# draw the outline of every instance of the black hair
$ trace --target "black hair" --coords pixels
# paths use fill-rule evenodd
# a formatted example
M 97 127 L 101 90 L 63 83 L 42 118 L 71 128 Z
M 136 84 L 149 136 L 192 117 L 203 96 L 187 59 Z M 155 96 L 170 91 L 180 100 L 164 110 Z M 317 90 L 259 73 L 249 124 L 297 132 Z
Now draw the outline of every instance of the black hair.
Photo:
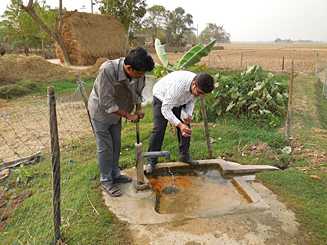
M 144 72 L 148 71 L 152 71 L 154 67 L 154 62 L 152 58 L 143 47 L 137 47 L 137 48 L 130 50 L 128 54 L 125 58 L 124 63 L 126 65 L 130 65 L 134 70 Z
M 210 93 L 214 88 L 214 80 L 212 76 L 206 73 L 201 73 L 195 76 L 194 80 L 199 88 L 200 89 L 205 93 Z

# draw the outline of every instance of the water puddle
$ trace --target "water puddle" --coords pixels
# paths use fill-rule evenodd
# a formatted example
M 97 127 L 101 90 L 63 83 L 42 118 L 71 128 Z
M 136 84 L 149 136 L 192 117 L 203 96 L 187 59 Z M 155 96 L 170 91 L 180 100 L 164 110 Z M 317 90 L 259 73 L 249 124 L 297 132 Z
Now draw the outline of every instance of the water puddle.
M 218 212 L 227 212 L 240 206 L 249 203 L 239 193 L 229 179 L 223 177 L 220 173 L 218 169 L 210 169 L 202 170 L 190 169 L 185 172 L 178 172 L 168 169 L 164 176 L 155 176 L 149 177 L 150 184 L 156 193 L 156 202 L 155 209 L 157 213 L 164 214 L 180 213 L 187 214 L 208 214 Z

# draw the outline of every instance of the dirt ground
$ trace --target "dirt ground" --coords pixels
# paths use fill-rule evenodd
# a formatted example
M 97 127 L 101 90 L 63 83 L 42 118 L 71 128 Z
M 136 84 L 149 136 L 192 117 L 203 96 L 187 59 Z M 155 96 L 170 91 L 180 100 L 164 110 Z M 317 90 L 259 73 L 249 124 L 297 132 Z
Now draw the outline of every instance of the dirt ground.
M 261 65 L 264 69 L 277 72 L 282 72 L 282 64 L 283 56 L 285 57 L 284 70 L 289 72 L 291 69 L 291 62 L 294 58 L 295 68 L 295 72 L 314 72 L 316 67 L 316 63 L 318 63 L 318 68 L 327 67 L 327 44 L 281 44 L 247 43 L 234 43 L 232 44 L 223 44 L 225 50 L 214 50 L 206 57 L 202 59 L 201 63 L 205 64 L 209 67 L 225 69 L 233 69 L 235 70 L 244 69 L 249 65 L 257 64 Z M 170 53 L 168 55 L 170 63 L 174 64 L 182 55 L 182 53 Z M 152 56 L 159 62 L 156 56 Z
M 34 154 L 39 151 L 48 152 L 50 144 L 49 129 L 49 121 L 47 99 L 44 97 L 27 97 L 13 101 L 0 103 L 0 140 L 3 142 L 0 145 L 0 160 L 4 161 L 8 161 L 28 156 Z M 79 144 L 81 138 L 91 136 L 92 133 L 84 105 L 77 93 L 73 95 L 57 98 L 57 114 L 60 142 L 62 147 L 72 144 Z
M 52 60 L 48 61 L 43 58 L 39 56 L 9 55 L 4 56 L 0 57 L 0 86 L 14 83 L 21 80 L 41 81 L 66 80 L 76 79 L 79 73 L 83 76 L 89 76 L 94 77 L 96 74 L 100 65 L 107 59 L 103 58 L 99 58 L 96 63 L 92 66 L 83 67 L 71 66 L 64 66 L 57 62 Z

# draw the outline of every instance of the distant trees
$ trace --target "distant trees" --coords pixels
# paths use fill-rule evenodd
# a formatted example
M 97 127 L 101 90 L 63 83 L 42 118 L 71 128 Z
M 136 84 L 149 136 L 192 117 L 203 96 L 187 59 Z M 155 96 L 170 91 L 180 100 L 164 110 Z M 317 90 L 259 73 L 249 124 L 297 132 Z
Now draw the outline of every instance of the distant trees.
M 201 33 L 199 39 L 200 37 L 201 42 L 207 43 L 211 41 L 209 40 L 216 39 L 217 41 L 218 42 L 225 43 L 229 43 L 230 41 L 230 34 L 226 32 L 223 26 L 224 25 L 219 25 L 212 23 L 208 23 L 204 30 Z
M 135 31 L 140 28 L 140 24 L 142 19 L 146 13 L 146 0 L 98 0 L 99 5 L 100 5 L 99 9 L 102 14 L 108 14 L 117 17 L 124 26 L 126 31 L 128 32 L 129 39 L 132 39 Z
M 25 53 L 28 55 L 30 48 L 37 48 L 42 47 L 42 44 L 47 45 L 52 42 L 51 38 L 35 23 L 28 13 L 21 11 L 22 0 L 11 0 L 11 2 L 5 11 L 3 16 L 4 20 L 0 22 L 0 37 L 4 43 L 5 42 L 10 43 L 12 48 L 24 48 Z M 56 13 L 50 10 L 49 6 L 45 5 L 45 1 L 40 1 L 42 2 L 37 2 L 33 5 L 35 12 L 45 20 L 45 23 L 53 28 L 55 24 L 56 20 Z
M 153 6 L 147 9 L 147 13 L 142 23 L 142 25 L 145 31 L 146 32 L 150 33 L 152 41 L 153 46 L 154 44 L 155 38 L 163 39 L 167 39 L 165 37 L 165 29 L 167 25 L 167 22 L 169 11 L 166 10 L 164 6 L 158 5 L 153 5 Z

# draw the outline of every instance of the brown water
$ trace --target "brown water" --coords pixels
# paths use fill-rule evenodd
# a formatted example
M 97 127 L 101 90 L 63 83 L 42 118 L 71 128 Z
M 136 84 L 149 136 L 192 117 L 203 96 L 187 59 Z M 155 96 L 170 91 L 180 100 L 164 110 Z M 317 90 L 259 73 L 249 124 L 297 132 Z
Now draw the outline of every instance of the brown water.
M 156 207 L 155 208 L 158 213 L 165 214 L 173 213 L 196 214 L 223 212 L 237 208 L 248 203 L 239 193 L 229 179 L 222 177 L 219 171 L 214 169 L 203 171 L 192 170 L 187 175 L 180 175 L 172 174 L 169 176 L 158 176 L 154 178 L 150 178 L 150 182 L 157 195 Z

